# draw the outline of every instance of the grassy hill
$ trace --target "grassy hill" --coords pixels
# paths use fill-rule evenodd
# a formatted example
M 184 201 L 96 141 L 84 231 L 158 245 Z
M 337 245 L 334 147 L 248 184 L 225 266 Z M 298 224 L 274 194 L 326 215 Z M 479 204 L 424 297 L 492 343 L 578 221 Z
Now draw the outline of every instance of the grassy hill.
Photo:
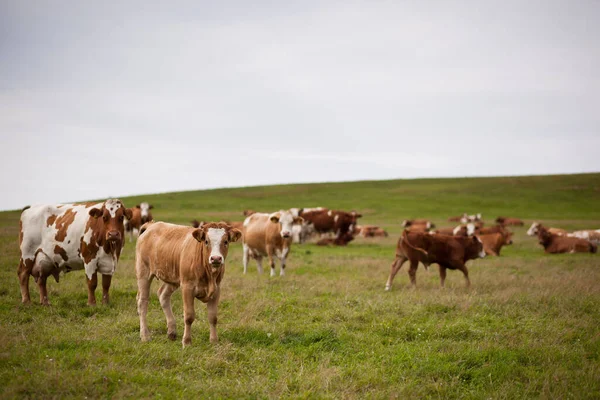
M 192 328 L 193 346 L 182 351 L 180 340 L 183 329 L 181 294 L 173 295 L 173 310 L 178 319 L 178 341 L 167 340 L 165 320 L 153 287 L 148 316 L 153 342 L 140 344 L 135 301 L 134 244 L 127 243 L 111 289 L 111 306 L 87 307 L 85 275 L 80 271 L 61 276 L 61 283 L 48 282 L 51 307 L 21 306 L 16 270 L 19 256 L 17 241 L 19 212 L 0 212 L 0 394 L 2 398 L 129 397 L 275 398 L 286 397 L 350 398 L 414 397 L 519 398 L 525 397 L 600 398 L 600 254 L 547 255 L 524 228 L 515 228 L 515 245 L 503 249 L 500 257 L 472 261 L 468 265 L 473 286 L 467 291 L 461 273 L 449 270 L 446 289 L 441 290 L 436 266 L 418 271 L 416 291 L 408 285 L 407 266 L 397 275 L 392 292 L 383 292 L 403 218 L 426 217 L 445 227 L 448 215 L 481 212 L 489 223 L 498 215 L 519 217 L 529 222 L 537 220 L 568 229 L 600 228 L 600 174 L 577 175 L 462 179 L 425 179 L 269 186 L 147 195 L 122 199 L 131 206 L 143 200 L 154 204 L 154 219 L 186 224 L 193 218 L 208 220 L 242 220 L 241 210 L 275 211 L 281 208 L 323 206 L 362 212 L 362 223 L 383 225 L 392 235 L 384 239 L 358 239 L 346 248 L 321 248 L 309 243 L 293 247 L 285 277 L 258 276 L 253 262 L 247 275 L 242 275 L 240 244 L 230 250 L 219 310 L 219 345 L 209 345 L 205 306 L 197 301 L 197 319 Z M 37 287 L 31 279 L 32 300 L 37 298 Z

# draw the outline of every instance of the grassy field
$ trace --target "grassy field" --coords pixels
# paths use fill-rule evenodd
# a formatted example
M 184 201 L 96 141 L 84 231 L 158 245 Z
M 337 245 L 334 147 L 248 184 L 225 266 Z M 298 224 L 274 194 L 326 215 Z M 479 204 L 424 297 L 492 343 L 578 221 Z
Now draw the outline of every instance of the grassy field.
M 182 351 L 183 316 L 180 291 L 173 296 L 173 308 L 178 320 L 178 341 L 167 340 L 165 319 L 156 296 L 157 282 L 153 283 L 148 319 L 153 341 L 141 344 L 135 302 L 134 245 L 127 243 L 111 289 L 111 306 L 88 307 L 85 275 L 80 271 L 62 276 L 59 285 L 49 279 L 50 307 L 21 305 L 17 275 L 19 212 L 0 212 L 0 398 L 422 398 L 600 398 L 600 254 L 547 255 L 524 228 L 515 228 L 515 245 L 502 249 L 502 256 L 469 262 L 472 287 L 466 290 L 461 272 L 449 271 L 445 290 L 440 290 L 437 267 L 418 270 L 416 291 L 409 287 L 406 264 L 389 292 L 383 291 L 404 217 L 429 217 L 441 227 L 449 215 L 480 212 L 489 223 L 498 215 L 518 216 L 530 223 L 535 219 L 565 229 L 600 228 L 600 174 L 562 176 L 498 178 L 405 180 L 259 187 L 162 194 L 122 199 L 131 206 L 144 199 L 154 205 L 154 219 L 186 224 L 193 218 L 209 220 L 241 220 L 242 209 L 273 211 L 283 208 L 320 206 L 362 211 L 362 223 L 383 225 L 391 234 L 385 239 L 358 239 L 346 248 L 321 248 L 309 243 L 292 247 L 285 278 L 257 275 L 255 262 L 243 276 L 240 244 L 231 247 L 219 310 L 219 344 L 209 345 L 205 306 L 197 301 L 197 319 L 192 329 L 193 345 Z M 31 279 L 32 300 L 39 297 Z

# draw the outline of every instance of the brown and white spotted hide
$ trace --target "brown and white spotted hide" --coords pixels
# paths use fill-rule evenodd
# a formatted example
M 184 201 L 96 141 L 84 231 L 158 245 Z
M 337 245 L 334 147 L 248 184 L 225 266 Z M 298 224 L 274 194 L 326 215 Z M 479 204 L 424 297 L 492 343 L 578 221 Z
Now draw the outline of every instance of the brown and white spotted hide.
M 281 276 L 285 275 L 286 259 L 291 247 L 292 239 L 293 225 L 298 225 L 303 223 L 303 217 L 294 217 L 289 210 L 282 210 L 271 214 L 261 213 L 255 213 L 245 219 L 243 226 L 243 259 L 244 273 L 246 273 L 249 257 L 256 259 L 259 274 L 263 272 L 262 263 L 262 257 L 268 257 L 271 269 L 270 276 L 275 276 L 275 258 L 279 258 L 281 263 L 280 272 Z
M 124 223 L 125 229 L 129 234 L 130 242 L 133 241 L 133 236 L 139 234 L 140 227 L 145 223 L 153 220 L 150 210 L 154 208 L 153 206 L 146 202 L 142 202 L 134 207 L 132 210 L 132 215 L 131 219 L 126 218 Z
M 109 303 L 109 287 L 123 246 L 124 230 L 124 219 L 132 217 L 132 210 L 126 208 L 119 199 L 110 199 L 100 203 L 49 205 L 38 205 L 25 210 L 21 216 L 21 230 L 19 235 L 21 255 L 18 273 L 23 304 L 30 302 L 29 284 L 29 275 L 33 276 L 39 287 L 41 304 L 49 305 L 46 283 L 48 277 L 52 275 L 58 283 L 60 272 L 69 272 L 73 270 L 85 270 L 88 282 L 88 304 L 92 305 L 96 304 L 95 291 L 97 284 L 97 273 L 102 273 L 103 303 Z

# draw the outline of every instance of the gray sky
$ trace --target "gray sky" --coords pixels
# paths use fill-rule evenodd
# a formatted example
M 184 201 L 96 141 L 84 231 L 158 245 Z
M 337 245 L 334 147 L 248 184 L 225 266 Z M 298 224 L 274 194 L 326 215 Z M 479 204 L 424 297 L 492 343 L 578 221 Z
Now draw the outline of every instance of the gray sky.
M 19 208 L 28 204 L 205 188 L 292 182 L 427 177 L 542 174 L 600 171 L 600 1 L 437 1 L 167 2 L 156 6 L 153 2 L 23 1 L 0 1 L 0 135 L 3 152 L 0 161 L 0 209 Z

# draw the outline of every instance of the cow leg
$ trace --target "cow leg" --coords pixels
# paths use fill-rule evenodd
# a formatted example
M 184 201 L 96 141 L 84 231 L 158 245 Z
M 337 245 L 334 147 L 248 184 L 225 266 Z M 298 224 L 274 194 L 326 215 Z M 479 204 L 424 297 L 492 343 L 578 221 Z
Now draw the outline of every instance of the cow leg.
M 466 287 L 469 288 L 470 286 L 470 280 L 468 274 L 468 270 L 465 264 L 459 264 L 461 265 L 456 268 L 463 272 L 465 279 L 466 283 Z
M 87 274 L 86 276 L 88 289 L 88 305 L 93 306 L 97 305 L 96 304 L 95 291 L 97 287 L 97 274 L 98 273 L 94 272 L 91 279 L 87 278 Z
M 282 254 L 280 259 L 281 261 L 280 276 L 284 276 L 285 274 L 286 260 L 290 249 L 289 248 L 283 248 L 282 250 Z
M 104 274 L 102 276 L 102 288 L 103 292 L 102 303 L 105 304 L 109 304 L 109 291 L 111 284 L 112 279 L 112 275 L 108 275 Z
M 48 275 L 42 274 L 39 278 L 37 284 L 38 282 L 40 300 L 40 304 L 48 306 L 49 305 L 47 289 L 46 282 L 47 284 L 47 279 Z
M 194 300 L 194 292 L 192 287 L 186 286 L 182 287 L 182 291 L 184 314 L 184 323 L 185 321 L 184 332 L 182 342 L 183 347 L 191 344 L 191 326 L 195 319 Z
M 440 282 L 441 288 L 444 288 L 446 276 L 447 270 L 445 266 L 440 265 L 439 268 L 440 278 Z
M 29 279 L 31 272 L 31 268 L 28 268 L 26 262 L 21 258 L 18 269 L 18 275 L 20 284 L 20 288 L 22 297 L 22 303 L 26 304 L 30 303 Z M 33 261 L 29 264 L 33 265 Z
M 272 253 L 270 253 L 269 252 L 268 257 L 270 268 L 270 277 L 274 277 L 275 275 L 275 263 L 274 258 Z
M 152 278 L 138 278 L 137 282 L 138 286 L 137 301 L 137 310 L 140 320 L 140 337 L 142 342 L 150 341 L 150 332 L 147 326 L 147 312 L 148 308 L 149 294 Z
M 396 275 L 399 271 L 404 263 L 407 259 L 406 257 L 402 256 L 398 257 L 396 257 L 396 258 L 392 264 L 390 274 L 386 283 L 385 291 L 389 291 L 391 289 L 392 283 Z
M 163 283 L 160 287 L 157 292 L 161 306 L 165 315 L 167 323 L 167 335 L 170 340 L 176 340 L 176 321 L 172 310 L 171 301 L 171 297 L 173 293 L 178 287 L 174 285 L 166 283 Z
M 244 242 L 243 247 L 243 269 L 244 267 L 243 273 L 245 274 L 247 273 L 247 269 L 249 254 L 249 248 Z
M 410 260 L 410 264 L 409 275 L 411 283 L 413 288 L 416 288 L 416 273 L 418 266 L 418 260 Z
M 217 328 L 216 330 L 217 320 L 217 309 L 219 301 L 220 295 L 220 290 L 217 288 L 216 292 L 211 299 L 207 302 L 207 311 L 209 324 L 210 334 L 210 343 L 217 343 L 218 341 Z

